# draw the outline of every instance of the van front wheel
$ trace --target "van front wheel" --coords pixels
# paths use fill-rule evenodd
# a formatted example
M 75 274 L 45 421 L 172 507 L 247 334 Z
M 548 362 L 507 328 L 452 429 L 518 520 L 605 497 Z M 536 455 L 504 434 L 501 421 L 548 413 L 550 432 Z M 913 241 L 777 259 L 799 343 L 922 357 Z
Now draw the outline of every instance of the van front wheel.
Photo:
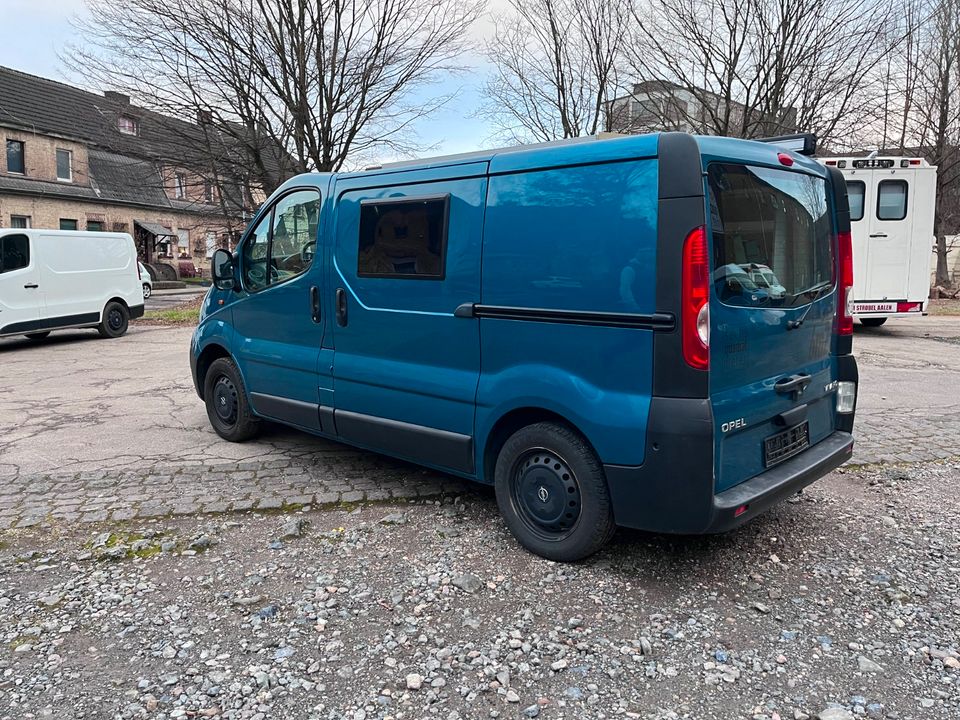
M 121 303 L 117 301 L 111 301 L 105 306 L 102 317 L 102 321 L 97 328 L 100 335 L 106 338 L 117 338 L 125 334 L 128 328 L 129 318 L 129 313 L 126 307 Z
M 495 471 L 495 489 L 499 509 L 513 535 L 529 551 L 553 561 L 568 562 L 580 560 L 594 553 L 610 540 L 615 529 L 611 503 L 602 466 L 585 440 L 573 430 L 559 423 L 541 422 L 522 428 L 508 439 L 499 453 Z
M 248 402 L 242 378 L 236 365 L 231 358 L 219 358 L 210 365 L 204 380 L 204 398 L 209 421 L 217 434 L 230 442 L 242 442 L 257 436 L 260 426 L 260 421 L 252 412 Z

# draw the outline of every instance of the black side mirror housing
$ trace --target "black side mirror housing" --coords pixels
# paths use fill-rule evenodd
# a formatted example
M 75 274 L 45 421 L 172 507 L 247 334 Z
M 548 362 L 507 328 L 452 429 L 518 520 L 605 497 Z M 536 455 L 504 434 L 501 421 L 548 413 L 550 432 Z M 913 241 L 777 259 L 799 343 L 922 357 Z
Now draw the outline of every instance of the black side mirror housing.
M 235 266 L 233 254 L 224 249 L 217 249 L 213 255 L 211 263 L 211 276 L 215 287 L 222 290 L 234 289 L 236 285 L 234 266 Z

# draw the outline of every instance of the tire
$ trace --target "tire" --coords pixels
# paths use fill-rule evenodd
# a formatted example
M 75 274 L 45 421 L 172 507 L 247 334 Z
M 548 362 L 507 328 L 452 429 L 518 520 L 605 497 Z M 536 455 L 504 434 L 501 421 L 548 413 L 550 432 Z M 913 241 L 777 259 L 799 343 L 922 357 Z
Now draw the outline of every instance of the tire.
M 212 362 L 204 378 L 204 396 L 208 418 L 214 430 L 221 438 L 233 442 L 243 442 L 256 436 L 260 429 L 260 420 L 254 416 L 250 407 L 241 375 L 234 361 L 229 358 L 220 358 Z
M 505 442 L 497 458 L 495 470 L 495 489 L 498 506 L 510 531 L 522 546 L 541 557 L 560 562 L 574 562 L 592 555 L 608 542 L 616 529 L 609 493 L 601 464 L 583 437 L 567 426 L 552 422 L 541 422 L 521 428 Z
M 147 283 L 143 283 L 142 287 L 143 289 L 143 296 L 145 300 L 150 297 L 152 293 L 152 286 Z
M 129 312 L 125 305 L 117 301 L 109 301 L 104 309 L 101 322 L 97 328 L 100 335 L 105 338 L 118 338 L 125 334 L 128 328 L 129 322 Z
M 885 316 L 880 318 L 861 318 L 860 323 L 865 327 L 873 328 L 882 326 L 886 322 L 887 318 Z
M 50 331 L 39 331 L 41 332 L 36 332 L 25 334 L 25 337 L 29 339 L 34 341 L 38 341 L 42 340 L 46 338 L 50 335 Z

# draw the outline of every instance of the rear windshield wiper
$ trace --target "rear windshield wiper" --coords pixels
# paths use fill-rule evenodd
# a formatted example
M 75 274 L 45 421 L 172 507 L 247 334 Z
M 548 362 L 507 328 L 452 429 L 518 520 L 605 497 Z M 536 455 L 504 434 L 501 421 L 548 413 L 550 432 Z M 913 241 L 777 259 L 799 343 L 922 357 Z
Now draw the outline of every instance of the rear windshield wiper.
M 808 314 L 815 302 L 821 298 L 825 291 L 833 288 L 833 281 L 825 281 L 817 285 L 815 285 L 796 295 L 803 295 L 813 292 L 814 294 L 807 307 L 798 318 L 787 321 L 787 330 L 797 329 L 802 326 Z

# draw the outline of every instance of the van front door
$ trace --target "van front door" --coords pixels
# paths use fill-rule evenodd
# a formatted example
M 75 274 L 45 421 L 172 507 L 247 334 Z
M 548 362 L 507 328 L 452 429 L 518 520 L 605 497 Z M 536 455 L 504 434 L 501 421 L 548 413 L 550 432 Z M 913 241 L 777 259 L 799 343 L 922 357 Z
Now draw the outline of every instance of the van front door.
M 444 469 L 471 474 L 474 468 L 473 428 L 480 363 L 479 323 L 454 317 L 455 308 L 464 303 L 479 302 L 481 242 L 487 180 L 485 162 L 453 168 L 402 173 L 390 187 L 369 187 L 383 176 L 339 180 L 332 282 L 335 295 L 334 352 L 334 388 L 335 422 L 338 435 L 346 441 Z
M 913 202 L 913 178 L 915 171 L 898 169 L 883 176 L 875 186 L 873 203 L 865 208 L 869 221 L 869 232 L 866 240 L 867 250 L 866 286 L 863 299 L 876 302 L 891 301 L 893 307 L 880 307 L 881 311 L 896 311 L 896 300 L 907 300 L 910 271 L 911 247 L 911 213 Z
M 35 331 L 39 329 L 42 302 L 38 266 L 30 238 L 24 233 L 10 233 L 0 237 L 0 335 Z
M 318 189 L 296 189 L 281 196 L 261 214 L 237 250 L 240 284 L 232 309 L 233 327 L 238 336 L 234 343 L 236 358 L 246 384 L 251 403 L 257 414 L 314 431 L 328 430 L 320 426 L 318 365 L 326 320 L 319 306 L 323 284 L 322 249 L 318 249 L 321 197 Z

